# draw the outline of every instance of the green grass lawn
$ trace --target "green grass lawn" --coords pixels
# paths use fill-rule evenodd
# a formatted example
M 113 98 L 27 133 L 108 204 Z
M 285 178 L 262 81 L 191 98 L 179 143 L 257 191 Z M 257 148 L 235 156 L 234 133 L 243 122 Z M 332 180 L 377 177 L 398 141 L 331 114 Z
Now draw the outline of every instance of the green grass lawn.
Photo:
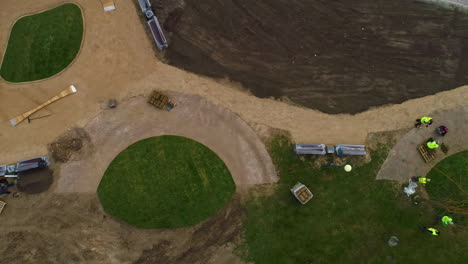
M 74 4 L 65 4 L 53 9 L 34 15 L 21 18 L 13 26 L 0 70 L 0 75 L 4 80 L 12 82 L 21 82 L 38 80 L 50 77 L 58 73 L 68 66 L 75 58 L 80 48 L 83 35 L 83 22 L 80 8 Z
M 162 136 L 145 139 L 133 144 L 123 151 L 111 162 L 102 179 L 98 188 L 98 195 L 105 211 L 109 214 L 130 224 L 144 228 L 172 228 L 193 225 L 209 217 L 226 204 L 230 199 L 235 189 L 235 185 L 229 171 L 221 159 L 208 148 L 197 142 L 187 138 L 175 136 Z
M 389 181 L 376 181 L 375 177 L 388 152 L 387 147 L 383 146 L 372 152 L 372 162 L 359 166 L 354 166 L 352 172 L 346 173 L 342 168 L 325 166 L 316 170 L 310 166 L 315 157 L 307 156 L 304 161 L 294 154 L 290 143 L 286 137 L 276 137 L 268 147 L 281 178 L 272 194 L 257 196 L 245 204 L 247 216 L 245 223 L 245 242 L 238 247 L 240 252 L 245 258 L 258 264 L 319 263 L 333 264 L 366 263 L 468 263 L 468 233 L 465 229 L 453 230 L 441 227 L 428 203 L 414 204 L 402 193 L 402 186 Z M 292 195 L 289 190 L 297 181 L 307 185 L 314 195 L 313 199 L 305 205 L 301 205 Z M 438 238 L 420 230 L 421 226 L 435 225 L 442 232 Z M 387 243 L 392 234 L 401 240 L 398 246 L 390 248 Z
M 428 173 L 427 177 L 431 179 L 426 188 L 431 200 L 435 201 L 438 203 L 435 204 L 437 212 L 441 215 L 448 215 L 452 217 L 455 223 L 466 225 L 468 225 L 468 151 L 463 151 L 446 158 L 439 163 Z

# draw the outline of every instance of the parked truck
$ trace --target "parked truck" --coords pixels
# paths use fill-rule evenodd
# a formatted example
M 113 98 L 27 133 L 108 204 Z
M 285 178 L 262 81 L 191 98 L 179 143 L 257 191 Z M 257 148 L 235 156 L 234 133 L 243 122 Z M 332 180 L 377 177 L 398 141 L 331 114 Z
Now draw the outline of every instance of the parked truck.
M 34 169 L 47 167 L 51 164 L 47 155 L 43 155 L 45 156 L 42 156 L 30 159 L 18 161 L 16 164 L 6 165 L 0 165 L 0 177 L 10 177 L 12 178 L 17 177 L 18 173 L 29 170 Z
M 138 0 L 141 10 L 147 21 L 148 28 L 150 29 L 152 36 L 157 48 L 162 51 L 168 47 L 168 42 L 166 38 L 158 20 L 152 8 L 149 0 Z

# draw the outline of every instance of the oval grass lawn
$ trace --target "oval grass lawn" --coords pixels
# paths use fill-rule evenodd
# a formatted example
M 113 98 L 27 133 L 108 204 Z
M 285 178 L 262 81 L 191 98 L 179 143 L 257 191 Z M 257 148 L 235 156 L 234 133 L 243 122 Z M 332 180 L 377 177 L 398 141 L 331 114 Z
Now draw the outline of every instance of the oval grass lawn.
M 198 223 L 212 215 L 226 204 L 230 200 L 235 189 L 235 184 L 228 169 L 220 158 L 206 146 L 187 138 L 175 136 L 160 136 L 142 140 L 131 145 L 113 160 L 106 171 L 98 187 L 98 195 L 104 209 L 107 213 L 132 225 L 144 228 L 171 228 L 187 226 Z
M 50 77 L 58 73 L 67 67 L 74 59 L 79 51 L 83 36 L 83 23 L 81 10 L 77 5 L 69 3 L 41 13 L 21 18 L 13 26 L 0 70 L 0 76 L 5 80 L 11 82 L 22 82 L 39 80 Z

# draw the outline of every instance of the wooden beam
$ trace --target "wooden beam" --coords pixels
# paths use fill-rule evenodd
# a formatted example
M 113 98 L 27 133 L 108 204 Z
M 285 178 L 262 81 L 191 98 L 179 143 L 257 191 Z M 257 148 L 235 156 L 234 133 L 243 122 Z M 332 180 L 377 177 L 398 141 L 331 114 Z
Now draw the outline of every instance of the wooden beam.
M 48 100 L 42 104 L 29 111 L 22 114 L 10 120 L 11 126 L 15 126 L 26 119 L 32 114 L 43 108 L 48 105 L 68 95 L 75 93 L 78 90 L 72 85 L 70 85 L 70 87 L 64 90 L 57 95 Z

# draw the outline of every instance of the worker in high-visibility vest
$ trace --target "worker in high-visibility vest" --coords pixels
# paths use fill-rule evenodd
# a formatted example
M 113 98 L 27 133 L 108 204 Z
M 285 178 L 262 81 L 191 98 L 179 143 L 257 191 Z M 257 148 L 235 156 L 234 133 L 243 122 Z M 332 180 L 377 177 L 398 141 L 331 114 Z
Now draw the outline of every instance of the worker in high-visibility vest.
M 438 236 L 440 233 L 437 229 L 433 228 L 429 228 L 423 227 L 424 230 L 430 233 L 434 236 Z
M 441 220 L 444 227 L 450 224 L 453 224 L 453 219 L 451 217 L 447 216 L 443 216 Z
M 439 126 L 436 130 L 437 134 L 441 136 L 445 136 L 448 132 L 448 128 L 447 127 L 442 125 L 443 126 Z
M 428 184 L 426 183 L 431 181 L 431 180 L 424 177 L 419 177 L 418 180 L 419 183 L 424 184 Z
M 433 123 L 432 119 L 431 117 L 427 117 L 425 116 L 420 119 L 417 119 L 416 122 L 415 127 L 420 127 L 422 125 L 426 125 L 426 127 L 427 127 Z
M 439 147 L 439 142 L 435 141 L 433 138 L 429 138 L 431 139 L 428 139 L 427 144 L 426 144 L 429 149 L 434 149 Z
M 421 123 L 424 124 L 432 124 L 432 118 L 430 117 L 422 117 L 420 120 Z

